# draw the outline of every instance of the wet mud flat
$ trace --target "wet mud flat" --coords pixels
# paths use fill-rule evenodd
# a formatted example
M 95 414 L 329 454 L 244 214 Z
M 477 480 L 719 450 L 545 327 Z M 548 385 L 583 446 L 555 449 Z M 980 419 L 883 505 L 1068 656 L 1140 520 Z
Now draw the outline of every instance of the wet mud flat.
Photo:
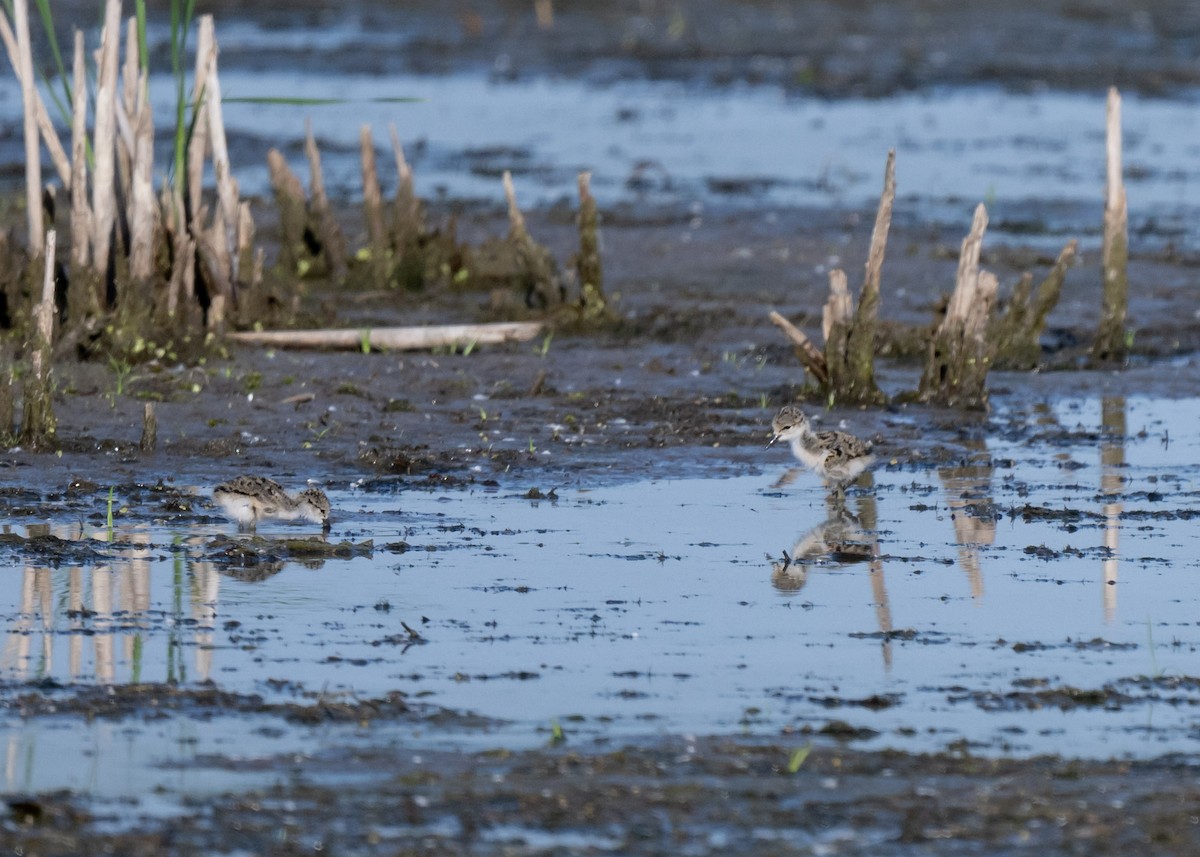
M 281 782 L 246 794 L 218 796 L 167 820 L 150 821 L 129 832 L 128 807 L 101 804 L 83 808 L 61 794 L 9 800 L 9 818 L 0 829 L 0 844 L 29 855 L 102 854 L 320 853 L 379 855 L 430 853 L 513 854 L 668 853 L 877 854 L 899 855 L 985 853 L 1191 854 L 1200 844 L 1200 799 L 1193 766 L 1180 760 L 1133 763 L 1075 762 L 1043 758 L 1019 762 L 955 756 L 856 752 L 833 745 L 814 747 L 795 770 L 795 744 L 723 738 L 699 739 L 672 737 L 645 744 L 467 754 L 392 748 L 266 761 L 265 766 Z
M 3 839 L 28 853 L 256 852 L 469 853 L 726 852 L 737 842 L 778 853 L 901 853 L 1055 851 L 1191 853 L 1196 806 L 1189 720 L 1197 690 L 1184 662 L 1197 643 L 1185 619 L 1146 592 L 1178 590 L 1195 502 L 1190 396 L 1197 379 L 1195 321 L 1174 311 L 1195 269 L 1184 257 L 1147 251 L 1133 264 L 1165 286 L 1135 295 L 1131 316 L 1143 328 L 1132 364 L 1117 371 L 1075 369 L 1094 319 L 1095 257 L 1073 272 L 1049 358 L 1060 371 L 993 375 L 990 414 L 911 408 L 821 414 L 876 442 L 882 457 L 873 488 L 851 493 L 853 515 L 880 534 L 882 572 L 819 550 L 802 571 L 794 545 L 830 521 L 820 489 L 809 477 L 772 489 L 789 456 L 764 447 L 773 410 L 803 393 L 799 367 L 764 317 L 770 307 L 800 313 L 820 303 L 830 254 L 855 262 L 862 216 L 776 212 L 759 217 L 670 215 L 655 223 L 615 216 L 606 234 L 625 321 L 616 330 L 445 354 L 321 353 L 239 348 L 200 367 L 143 364 L 118 383 L 111 367 L 91 363 L 57 366 L 60 457 L 9 450 L 2 458 L 9 572 L 32 580 L 30 591 L 69 604 L 67 569 L 124 563 L 161 593 L 180 553 L 173 540 L 199 538 L 181 601 L 104 618 L 66 611 L 43 636 L 37 609 L 14 611 L 18 638 L 64 644 L 141 636 L 142 661 L 118 645 L 115 671 L 36 677 L 36 646 L 4 694 L 9 736 L 43 734 L 38 746 L 14 742 Z M 749 572 L 721 601 L 818 617 L 858 609 L 850 626 L 759 634 L 750 663 L 772 664 L 782 650 L 832 669 L 729 688 L 733 703 L 680 728 L 677 712 L 709 668 L 702 659 L 663 675 L 636 656 L 614 665 L 595 702 L 583 694 L 514 729 L 512 715 L 531 694 L 550 699 L 556 657 L 518 647 L 548 633 L 538 611 L 565 618 L 554 640 L 628 640 L 643 602 L 661 605 L 653 621 L 711 637 L 712 618 L 689 615 L 693 573 L 720 564 Z M 776 504 L 779 517 L 739 538 L 636 536 L 606 522 L 614 537 L 560 562 L 530 557 L 519 543 L 551 539 L 547 510 L 583 505 L 594 491 L 629 489 L 659 478 L 728 484 L 758 478 L 743 501 L 690 514 L 734 517 L 748 505 Z M 329 551 L 297 552 L 305 533 L 283 528 L 260 542 L 237 533 L 210 505 L 211 486 L 239 472 L 267 473 L 294 488 L 312 479 L 336 497 Z M 935 314 L 940 284 L 951 280 L 950 234 L 902 223 L 897 238 L 914 249 L 889 269 L 887 313 L 915 328 Z M 425 296 L 329 295 L 343 324 L 487 317 L 487 296 L 449 293 Z M 152 771 L 138 796 L 95 786 L 23 789 L 48 762 L 44 743 L 75 732 L 103 769 Z M 1015 611 L 1032 590 L 1097 617 L 1078 638 L 1049 622 L 1016 627 L 1002 618 L 972 637 L 913 604 L 958 604 L 969 623 L 977 600 Z M 1026 659 L 1017 672 L 941 669 L 929 687 L 903 666 L 981 658 Z M 889 393 L 912 387 L 920 366 L 901 339 L 879 375 Z M 911 611 L 883 619 L 882 575 L 908 582 Z M 144 400 L 156 401 L 160 444 L 152 454 L 137 449 Z M 549 209 L 530 216 L 551 242 L 570 244 L 570 220 Z M 1101 744 L 1044 759 L 1043 751 L 1098 727 Z M 314 654 L 292 652 L 289 626 L 316 620 Z M 598 584 L 582 603 L 569 596 L 578 562 Z M 361 563 L 404 570 L 361 591 Z M 289 683 L 295 656 L 333 679 Z M 760 620 L 748 611 L 714 639 L 730 641 Z M 91 544 L 106 528 L 108 489 L 113 488 L 115 542 Z M 999 249 L 990 264 L 1029 264 L 1030 251 Z M 644 569 L 685 570 L 647 591 Z M 127 742 L 151 748 L 133 764 L 112 754 Z M 404 593 L 445 591 L 439 613 Z M 1122 521 L 1120 552 L 1104 547 L 1110 519 Z M 1106 625 L 1104 592 L 1121 598 L 1117 624 Z M 839 664 L 873 664 L 859 687 Z M 482 212 L 466 229 L 499 230 L 499 219 Z M 1112 583 L 1096 572 L 1117 558 L 1125 572 Z M 512 521 L 477 518 L 499 500 Z M 288 602 L 305 597 L 323 607 L 289 612 Z M 962 723 L 991 716 L 982 739 Z M 864 502 L 877 500 L 883 513 L 873 528 Z M 534 599 L 524 614 L 498 599 Z M 831 600 L 832 583 L 863 593 Z M 492 573 L 489 556 L 517 565 Z M 474 615 L 464 594 L 491 606 Z M 556 716 L 567 743 L 552 744 Z M 177 758 L 161 746 L 198 748 Z M 653 501 L 635 517 L 655 521 Z M 220 578 L 221 601 L 205 593 Z M 444 576 L 472 566 L 477 577 Z M 956 588 L 938 570 L 963 576 Z
M 997 235 L 983 259 L 1006 283 L 1047 265 L 1068 233 L 1084 245 L 1046 339 L 1047 372 L 993 375 L 990 414 L 906 408 L 821 415 L 875 441 L 882 457 L 873 485 L 852 491 L 847 517 L 764 443 L 773 409 L 803 394 L 799 365 L 765 318 L 772 308 L 815 328 L 830 266 L 862 270 L 878 163 L 866 157 L 815 181 L 722 166 L 707 174 L 655 168 L 602 177 L 606 274 L 623 321 L 613 329 L 457 354 L 336 354 L 235 348 L 200 365 L 56 366 L 60 457 L 11 450 L 0 456 L 1 554 L 11 580 L 2 699 L 6 815 L 0 845 L 27 853 L 729 853 L 1195 853 L 1196 841 L 1194 613 L 1195 411 L 1200 323 L 1190 309 L 1198 258 L 1186 208 L 1170 204 L 1193 177 L 1186 133 L 1131 148 L 1137 158 L 1132 258 L 1134 358 L 1127 368 L 1079 370 L 1098 315 L 1098 213 L 1086 168 L 1000 165 Z M 674 80 L 716 89 L 766 83 L 803 96 L 873 98 L 928 86 L 1091 87 L 1100 76 L 1153 98 L 1195 85 L 1193 4 L 1163 4 L 1133 15 L 1120 3 L 1010 4 L 998 22 L 989 10 L 920 3 L 827 7 L 820 21 L 749 3 L 733 19 L 586 3 L 561 12 L 554 36 L 534 33 L 526 4 L 446 16 L 442 4 L 395 11 L 365 3 L 328 44 L 304 29 L 328 23 L 323 3 L 242 18 L 217 11 L 230 81 L 318 58 L 324 77 L 482 70 L 494 81 L 518 82 L 550 69 L 604 87 L 626 80 Z M 951 282 L 968 205 L 944 189 L 912 188 L 921 201 L 899 206 L 885 275 L 882 385 L 891 395 L 916 384 L 922 338 Z M 576 242 L 572 208 L 548 203 L 570 181 L 579 153 L 442 144 L 436 140 L 416 173 L 495 179 L 500 162 L 538 189 L 530 228 L 564 260 Z M 292 527 L 249 538 L 215 514 L 210 487 L 242 471 L 324 486 L 335 498 L 335 526 L 326 543 Z M 306 309 L 312 321 L 356 326 L 488 319 L 487 294 L 319 293 Z M 455 215 L 468 241 L 504 232 L 503 213 L 447 179 L 434 212 Z M 240 130 L 231 116 L 237 161 L 259 165 L 278 128 Z M 653 129 L 634 87 L 605 126 Z M 158 405 L 159 449 L 137 449 L 144 401 Z M 924 147 L 927 162 L 980 147 L 944 139 Z M 356 170 L 350 146 L 330 146 L 332 176 Z M 1063 144 L 1014 135 L 1013 147 L 1054 152 Z M 403 51 L 373 34 L 409 32 Z M 648 143 L 616 163 L 654 159 Z M 1043 189 L 1025 201 L 1004 184 Z M 654 664 L 638 646 L 657 639 Z

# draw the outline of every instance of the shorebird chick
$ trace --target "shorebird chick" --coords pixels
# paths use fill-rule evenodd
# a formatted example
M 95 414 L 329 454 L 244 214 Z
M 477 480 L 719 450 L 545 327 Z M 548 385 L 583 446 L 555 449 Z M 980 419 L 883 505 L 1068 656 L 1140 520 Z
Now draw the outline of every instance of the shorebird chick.
M 842 431 L 813 432 L 807 416 L 798 407 L 785 404 L 774 418 L 772 424 L 773 436 L 768 446 L 779 440 L 789 441 L 793 455 L 801 462 L 820 476 L 828 486 L 841 493 L 845 485 L 857 479 L 874 461 L 870 444 Z
M 289 494 L 276 482 L 268 478 L 253 476 L 240 476 L 216 486 L 213 492 L 214 501 L 224 512 L 241 526 L 254 529 L 261 520 L 303 520 L 322 525 L 323 530 L 329 530 L 330 503 L 325 493 L 318 488 L 308 488 L 293 496 Z

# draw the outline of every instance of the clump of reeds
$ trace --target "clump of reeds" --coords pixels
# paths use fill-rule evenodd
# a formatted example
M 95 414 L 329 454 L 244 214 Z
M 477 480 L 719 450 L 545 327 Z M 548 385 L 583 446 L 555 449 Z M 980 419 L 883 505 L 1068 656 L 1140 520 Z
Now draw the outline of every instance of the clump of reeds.
M 85 35 L 75 30 L 71 79 L 58 58 L 71 144 L 68 158 L 33 80 L 26 0 L 14 0 L 13 63 L 21 82 L 26 120 L 27 264 L 22 276 L 0 281 L 13 319 L 21 320 L 36 299 L 29 278 L 42 254 L 45 228 L 54 226 L 55 212 L 35 203 L 41 196 L 40 138 L 69 197 L 69 263 L 64 267 L 63 332 L 58 351 L 104 351 L 132 357 L 162 355 L 197 349 L 237 317 L 260 309 L 253 300 L 262 280 L 262 253 L 253 245 L 255 230 L 248 203 L 240 199 L 226 144 L 213 17 L 198 18 L 193 81 L 188 94 L 184 59 L 193 22 L 194 0 L 174 0 L 171 5 L 171 49 L 176 99 L 173 161 L 160 188 L 154 189 L 155 118 L 150 107 L 145 4 L 137 3 L 137 14 L 126 21 L 122 37 L 121 0 L 107 0 L 94 70 L 95 88 L 89 100 Z M 47 4 L 42 0 L 48 40 L 57 59 L 59 52 Z M 210 163 L 217 192 L 205 195 L 202 176 Z M 0 32 L 9 30 L 7 16 L 0 14 Z

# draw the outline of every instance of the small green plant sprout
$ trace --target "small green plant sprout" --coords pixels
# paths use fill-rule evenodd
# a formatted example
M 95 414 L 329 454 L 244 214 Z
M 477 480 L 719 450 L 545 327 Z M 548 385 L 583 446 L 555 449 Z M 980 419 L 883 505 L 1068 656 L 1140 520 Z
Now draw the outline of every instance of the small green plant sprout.
M 132 372 L 132 366 L 127 360 L 110 357 L 108 363 L 114 374 L 113 388 L 107 395 L 110 402 L 110 407 L 115 409 L 116 399 L 124 394 Z
M 1157 661 L 1153 636 L 1153 624 L 1150 616 L 1147 616 L 1146 622 L 1148 650 L 1150 657 L 1153 678 L 1160 678 L 1164 675 L 1164 671 L 1159 665 Z
M 359 330 L 359 344 L 361 353 L 365 354 L 369 354 L 371 350 L 371 331 L 367 327 Z
M 550 729 L 551 733 L 550 742 L 551 746 L 565 743 L 566 739 L 565 733 L 560 724 L 557 720 L 552 720 Z
M 107 502 L 107 513 L 106 517 L 107 537 L 107 541 L 111 544 L 114 540 L 114 523 L 113 516 L 114 494 L 114 488 L 110 486 Z
M 758 399 L 760 409 L 768 409 L 770 400 L 768 393 L 760 393 Z
M 464 345 L 462 352 L 462 356 L 469 356 L 474 350 L 478 343 L 478 339 L 472 339 Z
M 540 357 L 544 358 L 547 356 L 553 336 L 553 331 L 548 331 L 539 346 L 535 349 L 535 353 Z
M 1132 329 L 1126 329 L 1124 337 L 1125 348 L 1130 351 L 1133 347 L 1135 339 L 1135 331 Z
M 531 455 L 536 454 L 536 447 L 531 436 L 528 443 L 528 453 Z
M 812 749 L 812 744 L 808 743 L 803 746 L 796 749 L 790 755 L 786 770 L 788 774 L 793 775 L 797 773 L 806 761 Z
M 483 407 L 479 407 L 478 410 L 481 422 L 486 422 L 488 419 L 488 415 L 487 411 Z

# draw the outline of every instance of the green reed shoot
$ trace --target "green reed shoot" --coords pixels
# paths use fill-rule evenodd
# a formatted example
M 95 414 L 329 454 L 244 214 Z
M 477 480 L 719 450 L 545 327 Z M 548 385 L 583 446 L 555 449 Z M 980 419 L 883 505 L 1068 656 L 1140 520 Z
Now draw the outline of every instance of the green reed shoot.
M 790 756 L 786 769 L 788 774 L 796 774 L 806 761 L 812 749 L 812 744 L 808 743 L 792 752 Z
M 107 515 L 106 519 L 107 529 L 107 539 L 110 544 L 115 540 L 114 535 L 113 507 L 114 503 L 114 488 L 110 486 L 107 502 Z

